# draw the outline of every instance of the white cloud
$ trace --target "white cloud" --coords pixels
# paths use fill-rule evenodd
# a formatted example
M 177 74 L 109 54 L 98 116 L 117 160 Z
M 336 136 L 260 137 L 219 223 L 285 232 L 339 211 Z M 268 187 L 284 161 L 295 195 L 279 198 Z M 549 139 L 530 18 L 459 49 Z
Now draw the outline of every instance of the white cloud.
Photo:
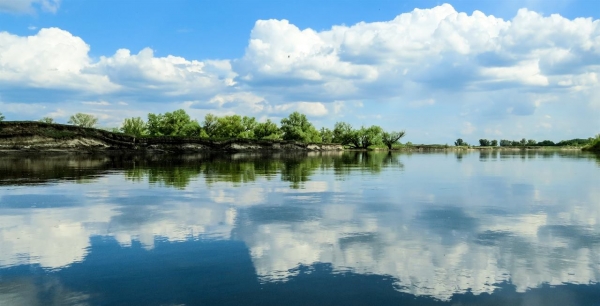
M 56 13 L 60 5 L 61 0 L 0 0 L 0 12 L 21 13 L 25 13 L 29 14 L 34 13 L 37 7 L 41 8 L 42 10 L 47 12 Z
M 323 103 L 317 102 L 296 102 L 292 103 L 270 106 L 267 112 L 272 113 L 279 115 L 285 115 L 292 112 L 297 111 L 306 115 L 318 117 L 327 115 L 329 111 L 327 109 Z
M 103 106 L 107 106 L 112 104 L 106 101 L 83 101 L 85 102 L 81 102 L 81 104 L 88 105 Z
M 121 85 L 129 91 L 160 92 L 163 97 L 178 97 L 200 95 L 208 95 L 206 91 L 216 93 L 234 84 L 233 79 L 234 74 L 230 70 L 229 61 L 189 61 L 181 57 L 171 56 L 156 58 L 152 49 L 146 48 L 133 56 L 128 49 L 120 49 L 111 57 L 101 57 L 99 61 L 90 67 L 91 72 L 107 76 L 113 82 Z
M 297 111 L 304 113 L 310 116 L 323 116 L 328 114 L 328 110 L 327 109 L 323 103 L 313 102 L 300 102 L 296 104 L 297 106 Z
M 393 128 L 401 129 L 397 114 L 410 108 L 410 116 L 405 122 L 425 120 L 436 113 L 438 128 L 461 125 L 466 119 L 483 133 L 490 118 L 508 123 L 512 117 L 533 115 L 539 110 L 556 114 L 569 109 L 580 109 L 579 121 L 573 116 L 554 119 L 574 127 L 569 129 L 579 134 L 598 127 L 591 118 L 600 114 L 597 90 L 600 85 L 600 21 L 589 18 L 568 19 L 558 15 L 547 16 L 522 8 L 510 21 L 476 11 L 471 14 L 457 12 L 451 5 L 445 4 L 429 9 L 416 9 L 386 21 L 334 26 L 327 30 L 302 29 L 286 20 L 258 20 L 251 32 L 249 43 L 242 58 L 227 60 L 195 60 L 173 55 L 158 57 L 150 47 L 137 52 L 119 48 L 113 55 L 92 59 L 89 55 L 90 48 L 83 39 L 57 28 L 43 29 L 28 38 L 0 31 L 0 88 L 4 88 L 2 102 L 24 102 L 20 91 L 32 89 L 41 90 L 34 102 L 53 103 L 73 101 L 122 101 L 132 108 L 154 102 L 153 109 L 166 111 L 187 101 L 190 108 L 213 110 L 218 113 L 266 116 L 292 110 L 304 111 L 311 116 L 322 116 L 325 122 L 327 114 L 344 114 L 344 119 L 358 125 L 358 117 L 370 118 L 378 114 Z M 510 138 L 509 124 L 504 124 L 500 132 Z M 533 120 L 523 126 L 533 129 L 537 123 Z M 455 119 L 461 113 L 467 114 L 461 120 Z M 577 127 L 575 121 L 587 123 Z
M 4 32 L 0 32 L 0 74 L 0 85 L 15 87 L 20 86 L 35 88 L 58 89 L 66 89 L 84 91 L 91 91 L 97 93 L 111 92 L 117 90 L 119 86 L 110 82 L 107 76 L 86 73 L 85 69 L 91 64 L 88 55 L 89 47 L 81 38 L 73 36 L 69 32 L 56 28 L 40 29 L 36 35 L 27 37 L 21 37 Z
M 260 97 L 249 92 L 237 92 L 239 93 L 224 94 L 220 94 L 216 95 L 206 102 L 196 101 L 192 102 L 192 107 L 197 108 L 215 109 L 222 108 L 226 108 L 237 107 L 238 109 L 241 107 L 250 111 L 254 113 L 262 111 L 265 107 L 266 102 L 263 97 Z

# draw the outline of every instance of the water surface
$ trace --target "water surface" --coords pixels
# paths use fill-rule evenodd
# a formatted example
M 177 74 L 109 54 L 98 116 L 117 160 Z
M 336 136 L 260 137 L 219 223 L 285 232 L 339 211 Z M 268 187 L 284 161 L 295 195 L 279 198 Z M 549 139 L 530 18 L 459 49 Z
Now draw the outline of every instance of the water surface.
M 349 152 L 322 154 L 144 156 L 100 156 L 0 157 L 0 305 L 126 305 L 270 304 L 309 305 L 313 304 L 492 305 L 600 305 L 600 163 L 598 157 L 577 152 L 492 152 L 417 154 Z

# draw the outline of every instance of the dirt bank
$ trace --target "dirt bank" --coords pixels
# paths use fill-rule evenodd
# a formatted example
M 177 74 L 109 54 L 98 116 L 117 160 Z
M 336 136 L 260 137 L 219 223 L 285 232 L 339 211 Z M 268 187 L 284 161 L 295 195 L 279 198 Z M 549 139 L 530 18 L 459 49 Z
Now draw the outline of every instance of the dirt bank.
M 79 152 L 83 153 L 106 151 L 141 152 L 146 151 L 172 153 L 187 153 L 213 151 L 328 151 L 344 150 L 340 144 L 310 144 L 291 141 L 281 141 L 238 139 L 234 139 L 219 141 L 200 138 L 186 137 L 135 137 L 119 133 L 114 133 L 104 130 L 67 125 L 25 121 L 9 121 L 0 123 L 0 151 L 7 152 Z

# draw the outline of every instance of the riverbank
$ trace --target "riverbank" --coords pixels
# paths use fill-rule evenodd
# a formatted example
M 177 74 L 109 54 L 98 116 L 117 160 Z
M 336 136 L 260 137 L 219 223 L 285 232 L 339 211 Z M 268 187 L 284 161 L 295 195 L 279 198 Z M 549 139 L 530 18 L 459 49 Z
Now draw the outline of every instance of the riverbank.
M 567 146 L 563 147 L 555 146 L 514 146 L 502 147 L 498 146 L 494 147 L 489 146 L 487 147 L 473 146 L 471 147 L 459 146 L 429 145 L 414 145 L 410 146 L 405 146 L 393 148 L 391 151 L 407 151 L 411 152 L 415 151 L 422 152 L 442 152 L 446 151 L 453 152 L 466 152 L 489 151 L 564 151 L 581 151 L 582 147 L 577 147 Z M 378 148 L 374 150 L 389 150 L 386 148 Z
M 9 121 L 0 123 L 0 152 L 7 153 L 28 153 L 39 154 L 68 152 L 73 153 L 95 153 L 99 152 L 108 153 L 192 153 L 220 151 L 225 152 L 253 152 L 288 151 L 292 152 L 301 151 L 367 151 L 367 149 L 346 149 L 340 144 L 306 143 L 292 141 L 241 139 L 217 140 L 193 137 L 135 137 L 121 133 L 115 133 L 101 129 L 77 127 L 78 126 L 28 121 Z M 434 144 L 432 145 L 403 145 L 395 146 L 391 151 L 422 152 L 442 152 L 446 151 L 455 152 L 498 150 L 505 151 L 542 150 L 557 151 L 581 151 L 582 147 L 532 146 L 505 147 L 455 146 Z M 388 151 L 387 147 L 368 148 L 368 150 L 381 150 Z
M 344 148 L 339 144 L 323 144 L 303 143 L 291 141 L 237 139 L 221 140 L 213 140 L 189 137 L 135 137 L 119 133 L 115 133 L 99 129 L 78 127 L 78 126 L 25 121 L 21 122 L 10 121 L 8 122 L 0 122 L 0 151 L 7 152 L 69 152 L 86 153 L 118 151 L 129 152 L 184 153 L 215 151 L 228 151 L 232 152 L 245 151 L 340 151 Z

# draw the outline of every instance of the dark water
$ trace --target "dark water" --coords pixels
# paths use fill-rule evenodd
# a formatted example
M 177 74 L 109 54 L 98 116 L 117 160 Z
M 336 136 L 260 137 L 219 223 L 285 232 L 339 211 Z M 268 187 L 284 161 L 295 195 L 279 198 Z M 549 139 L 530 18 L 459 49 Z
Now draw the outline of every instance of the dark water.
M 318 155 L 218 155 L 131 157 L 0 157 L 0 305 L 254 305 L 376 305 L 600 305 L 600 158 L 576 152 L 476 152 L 468 154 L 399 154 L 348 152 Z

